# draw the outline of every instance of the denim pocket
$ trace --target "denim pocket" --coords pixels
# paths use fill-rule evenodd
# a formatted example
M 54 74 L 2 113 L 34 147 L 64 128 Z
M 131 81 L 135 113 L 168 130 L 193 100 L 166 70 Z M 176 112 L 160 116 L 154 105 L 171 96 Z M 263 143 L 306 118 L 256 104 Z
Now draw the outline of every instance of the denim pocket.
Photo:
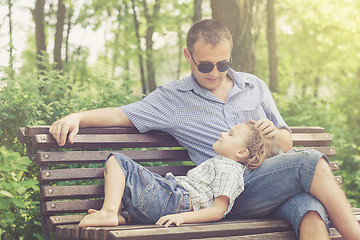
M 140 212 L 149 219 L 155 222 L 162 216 L 163 216 L 171 196 L 172 192 L 167 189 L 158 182 L 164 180 L 155 177 L 151 174 L 145 169 L 140 170 L 140 174 L 143 179 L 148 182 L 143 190 L 139 196 L 137 202 L 137 207 Z

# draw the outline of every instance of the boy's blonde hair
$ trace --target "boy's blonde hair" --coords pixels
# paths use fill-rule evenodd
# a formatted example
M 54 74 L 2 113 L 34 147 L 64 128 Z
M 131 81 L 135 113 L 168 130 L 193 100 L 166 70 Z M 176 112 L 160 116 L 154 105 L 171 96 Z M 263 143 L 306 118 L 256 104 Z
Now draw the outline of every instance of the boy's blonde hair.
M 281 152 L 279 147 L 275 142 L 268 138 L 263 137 L 263 136 L 258 128 L 253 124 L 249 122 L 247 124 L 250 128 L 250 132 L 248 138 L 245 142 L 246 146 L 246 147 L 249 151 L 249 159 L 247 160 L 245 165 L 250 169 L 255 169 L 261 165 L 261 163 L 267 159 L 277 155 Z

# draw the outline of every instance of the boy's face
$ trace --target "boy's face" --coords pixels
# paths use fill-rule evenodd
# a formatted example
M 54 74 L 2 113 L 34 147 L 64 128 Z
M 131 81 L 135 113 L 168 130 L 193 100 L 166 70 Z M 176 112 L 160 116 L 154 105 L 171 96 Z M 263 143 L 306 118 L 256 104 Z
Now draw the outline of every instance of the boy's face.
M 220 138 L 213 144 L 213 148 L 218 155 L 221 155 L 230 159 L 237 161 L 236 154 L 240 151 L 244 149 L 246 149 L 245 144 L 245 139 L 247 139 L 250 132 L 250 127 L 243 123 L 237 125 L 232 128 L 227 132 L 223 133 L 222 131 L 220 134 Z

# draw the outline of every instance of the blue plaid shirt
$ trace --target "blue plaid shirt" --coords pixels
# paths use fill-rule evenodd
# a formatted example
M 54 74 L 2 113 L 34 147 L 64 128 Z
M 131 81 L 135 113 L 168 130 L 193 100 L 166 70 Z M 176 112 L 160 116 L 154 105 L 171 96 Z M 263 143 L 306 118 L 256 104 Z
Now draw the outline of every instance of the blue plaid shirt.
M 199 86 L 196 82 L 193 75 L 186 77 L 181 80 L 173 81 L 163 86 L 159 87 L 140 101 L 121 107 L 123 111 L 130 119 L 140 132 L 145 132 L 151 130 L 161 130 L 167 132 L 176 138 L 180 144 L 186 148 L 192 161 L 197 165 L 208 159 L 217 155 L 212 148 L 213 143 L 219 138 L 220 132 L 225 132 L 235 125 L 251 119 L 258 120 L 262 118 L 267 118 L 272 121 L 277 128 L 284 128 L 289 129 L 276 107 L 275 103 L 267 86 L 262 80 L 251 74 L 239 72 L 229 69 L 228 76 L 233 80 L 234 84 L 225 103 L 220 100 L 208 90 Z

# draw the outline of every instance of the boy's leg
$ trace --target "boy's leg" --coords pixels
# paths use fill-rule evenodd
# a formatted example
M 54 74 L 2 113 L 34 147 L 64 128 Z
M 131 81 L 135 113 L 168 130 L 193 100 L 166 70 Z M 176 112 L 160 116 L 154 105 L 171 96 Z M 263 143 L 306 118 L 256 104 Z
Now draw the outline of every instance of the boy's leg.
M 96 226 L 116 226 L 119 224 L 124 224 L 126 220 L 119 215 L 118 214 L 121 206 L 121 202 L 125 186 L 125 177 L 123 172 L 113 155 L 108 160 L 106 164 L 105 183 L 105 197 L 103 205 L 100 211 L 97 211 L 85 216 L 83 220 L 79 223 L 79 227 Z
M 345 239 L 350 240 L 360 240 L 360 226 L 355 218 L 348 202 L 344 193 L 338 185 L 326 161 L 322 157 L 316 167 L 313 180 L 310 187 L 309 193 L 321 201 L 327 210 L 329 217 L 331 221 L 339 232 Z

